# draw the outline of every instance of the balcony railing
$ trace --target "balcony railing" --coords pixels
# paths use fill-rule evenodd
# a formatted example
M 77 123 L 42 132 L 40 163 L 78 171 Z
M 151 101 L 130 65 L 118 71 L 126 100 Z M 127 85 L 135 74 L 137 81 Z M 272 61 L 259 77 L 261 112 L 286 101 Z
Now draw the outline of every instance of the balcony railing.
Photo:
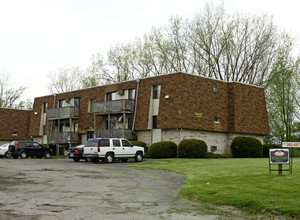
M 79 108 L 76 108 L 72 106 L 68 106 L 70 107 L 66 107 L 51 109 L 47 109 L 47 115 L 48 119 L 61 119 L 73 117 L 79 117 Z
M 93 106 L 93 112 L 96 113 L 104 113 L 102 114 L 108 113 L 125 112 L 123 111 L 129 112 L 133 112 L 134 106 L 134 100 L 131 100 L 125 99 L 123 100 L 117 100 L 102 102 L 95 102 Z
M 48 143 L 53 144 L 66 144 L 70 142 L 71 143 L 78 143 L 79 141 L 78 133 L 72 132 L 53 132 L 55 133 L 51 133 L 47 134 L 47 139 Z
M 134 132 L 133 134 L 132 130 L 126 129 L 98 129 L 96 133 L 96 136 L 99 138 L 125 138 L 131 140 L 129 139 L 134 139 Z

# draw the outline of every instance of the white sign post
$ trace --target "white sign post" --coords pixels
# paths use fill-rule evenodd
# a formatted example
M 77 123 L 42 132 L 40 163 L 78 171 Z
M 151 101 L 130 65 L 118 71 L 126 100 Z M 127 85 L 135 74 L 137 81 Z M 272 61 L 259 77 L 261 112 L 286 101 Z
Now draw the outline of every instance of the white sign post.
M 291 160 L 290 169 L 290 174 L 292 174 L 292 165 L 294 152 L 294 148 L 300 148 L 300 142 L 282 142 L 282 147 L 288 148 L 292 148 Z

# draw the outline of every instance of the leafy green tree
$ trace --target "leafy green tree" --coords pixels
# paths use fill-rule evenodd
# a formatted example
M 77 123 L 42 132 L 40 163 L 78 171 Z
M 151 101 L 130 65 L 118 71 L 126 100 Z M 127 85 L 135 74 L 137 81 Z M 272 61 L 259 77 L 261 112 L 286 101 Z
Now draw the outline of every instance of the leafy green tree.
M 295 59 L 291 56 L 292 44 L 291 40 L 286 36 L 286 46 L 281 48 L 276 55 L 275 60 L 273 64 L 269 82 L 268 83 L 266 89 L 266 95 L 271 133 L 281 141 L 291 141 L 292 134 L 293 130 L 292 129 L 295 123 L 297 118 L 299 118 L 298 113 L 299 107 L 298 103 L 299 97 L 299 87 L 298 80 L 300 76 L 299 73 L 300 61 L 299 59 Z

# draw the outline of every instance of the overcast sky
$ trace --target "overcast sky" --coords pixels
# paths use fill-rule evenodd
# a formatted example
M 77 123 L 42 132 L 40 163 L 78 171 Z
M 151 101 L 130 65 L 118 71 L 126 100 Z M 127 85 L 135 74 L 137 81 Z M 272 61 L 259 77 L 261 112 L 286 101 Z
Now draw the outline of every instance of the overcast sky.
M 91 65 L 90 59 L 93 54 L 99 53 L 106 54 L 107 49 L 118 42 L 129 42 L 134 40 L 136 36 L 142 36 L 150 31 L 153 26 L 158 27 L 167 24 L 171 16 L 178 15 L 184 18 L 192 18 L 204 8 L 205 3 L 212 1 L 200 0 L 0 0 L 0 71 L 4 70 L 9 73 L 12 84 L 14 88 L 22 85 L 27 87 L 24 98 L 31 98 L 47 95 L 47 75 L 49 71 L 54 70 L 58 67 L 67 67 L 78 66 L 85 68 Z M 218 5 L 223 2 L 227 13 L 241 12 L 249 15 L 267 13 L 273 16 L 275 23 L 279 26 L 296 35 L 300 34 L 300 0 L 226 0 L 222 1 L 216 0 L 213 4 Z

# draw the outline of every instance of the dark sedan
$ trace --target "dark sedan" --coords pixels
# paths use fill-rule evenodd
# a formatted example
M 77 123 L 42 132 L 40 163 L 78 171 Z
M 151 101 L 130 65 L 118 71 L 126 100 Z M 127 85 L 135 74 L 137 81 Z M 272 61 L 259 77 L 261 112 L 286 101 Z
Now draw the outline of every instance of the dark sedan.
M 78 162 L 82 159 L 83 159 L 87 162 L 90 162 L 91 160 L 91 158 L 84 158 L 83 155 L 84 145 L 78 145 L 78 146 L 70 148 L 68 151 L 68 158 L 72 159 L 76 162 Z

